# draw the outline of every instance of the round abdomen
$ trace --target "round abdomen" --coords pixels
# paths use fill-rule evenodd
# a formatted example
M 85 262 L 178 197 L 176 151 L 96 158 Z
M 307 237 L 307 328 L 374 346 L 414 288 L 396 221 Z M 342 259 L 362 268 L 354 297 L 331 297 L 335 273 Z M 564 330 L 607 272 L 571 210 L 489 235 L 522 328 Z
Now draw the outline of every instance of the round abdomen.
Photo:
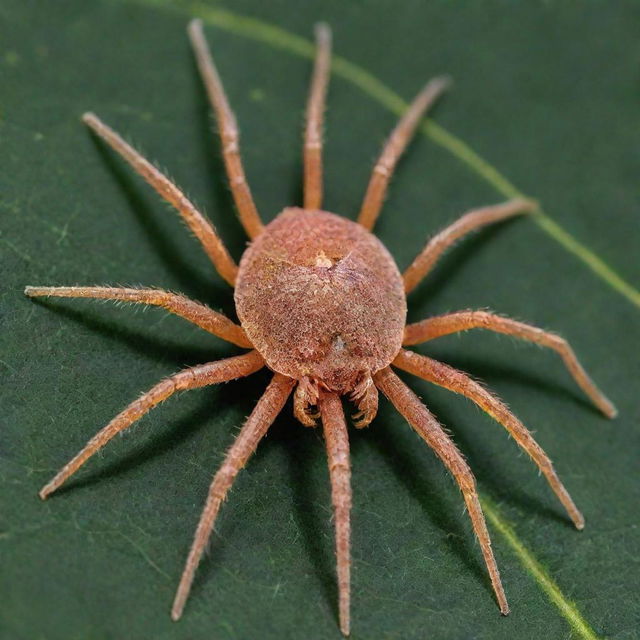
M 390 364 L 400 350 L 406 316 L 406 302 L 402 278 L 392 257 L 379 240 L 360 225 L 328 212 L 287 208 L 272 221 L 246 251 L 241 259 L 235 293 L 236 308 L 242 326 L 253 344 L 273 370 L 297 379 L 307 376 L 340 393 L 350 392 L 361 374 L 375 372 Z

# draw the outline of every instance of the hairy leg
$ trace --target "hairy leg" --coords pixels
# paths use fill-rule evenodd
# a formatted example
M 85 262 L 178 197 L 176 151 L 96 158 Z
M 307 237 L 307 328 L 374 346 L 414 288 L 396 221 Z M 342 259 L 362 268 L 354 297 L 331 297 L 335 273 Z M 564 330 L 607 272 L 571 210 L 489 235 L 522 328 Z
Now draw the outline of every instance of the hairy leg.
M 533 211 L 537 206 L 535 202 L 522 199 L 514 199 L 504 203 L 470 211 L 432 238 L 403 274 L 406 294 L 412 291 L 428 273 L 446 249 L 459 239 L 468 233 L 487 225 L 521 214 Z
M 235 282 L 237 271 L 237 266 L 231 257 L 212 224 L 179 189 L 176 185 L 167 178 L 164 174 L 121 138 L 118 134 L 105 124 L 94 113 L 85 113 L 82 118 L 85 123 L 116 152 L 121 155 L 138 174 L 164 199 L 176 209 L 194 234 L 198 239 L 217 270 L 223 279 L 233 286 Z
M 373 170 L 357 221 L 368 230 L 373 229 L 384 200 L 389 182 L 393 174 L 397 161 L 412 138 L 420 120 L 429 108 L 449 85 L 451 81 L 446 76 L 432 79 L 415 98 L 389 137 Z
M 264 435 L 282 409 L 294 386 L 295 380 L 276 373 L 267 388 L 243 426 L 211 484 L 205 506 L 201 516 L 172 607 L 171 618 L 176 621 L 180 618 L 186 601 L 188 597 L 196 570 L 208 541 L 221 505 L 238 472 L 242 469 Z
M 191 300 L 181 295 L 157 289 L 118 288 L 112 287 L 39 287 L 27 286 L 24 293 L 30 297 L 51 296 L 55 297 L 105 299 L 136 303 L 161 307 L 176 315 L 181 317 L 218 337 L 241 347 L 251 348 L 252 346 L 243 329 L 224 315 L 211 309 L 205 305 Z
M 616 408 L 596 386 L 583 368 L 569 344 L 559 336 L 527 324 L 484 311 L 463 311 L 429 318 L 406 326 L 403 345 L 414 345 L 450 334 L 475 328 L 480 328 L 516 337 L 554 350 L 560 355 L 567 369 L 578 385 L 605 416 L 612 418 L 618 414 Z
M 131 404 L 119 414 L 105 427 L 95 435 L 79 453 L 60 470 L 52 480 L 43 487 L 39 494 L 41 498 L 45 499 L 56 490 L 90 458 L 116 435 L 126 429 L 160 403 L 178 391 L 201 387 L 227 381 L 252 374 L 264 366 L 264 360 L 255 350 L 242 355 L 189 368 L 163 380 Z
M 501 582 L 498 568 L 491 547 L 491 542 L 478 496 L 474 477 L 466 462 L 453 442 L 421 401 L 400 379 L 388 366 L 374 375 L 374 381 L 378 387 L 417 432 L 433 450 L 452 474 L 461 489 L 474 530 L 479 542 L 502 615 L 509 614 L 509 609 Z
M 344 635 L 349 635 L 350 629 L 350 512 L 352 504 L 352 492 L 350 482 L 350 460 L 348 435 L 341 401 L 337 394 L 321 392 L 319 402 L 324 432 L 329 468 L 334 516 L 339 596 L 339 611 L 340 629 Z
M 209 50 L 203 31 L 201 20 L 195 19 L 189 23 L 188 33 L 196 58 L 197 63 L 211 104 L 215 111 L 222 143 L 222 152 L 226 170 L 232 193 L 239 215 L 240 220 L 250 238 L 254 238 L 262 231 L 263 227 L 245 176 L 239 149 L 239 131 L 235 116 L 228 102 L 223 86 Z
M 527 429 L 504 404 L 504 403 L 467 375 L 446 364 L 406 350 L 402 350 L 392 364 L 397 367 L 444 388 L 467 397 L 493 418 L 504 426 L 518 444 L 533 460 L 547 480 L 551 488 L 567 511 L 576 528 L 580 530 L 584 528 L 584 518 L 557 475 L 549 458 Z
M 316 48 L 316 54 L 310 92 L 307 105 L 305 134 L 304 139 L 304 209 L 320 209 L 322 204 L 323 188 L 322 182 L 323 178 L 322 153 L 323 120 L 327 88 L 330 69 L 331 45 L 331 30 L 326 24 L 320 23 L 315 26 Z

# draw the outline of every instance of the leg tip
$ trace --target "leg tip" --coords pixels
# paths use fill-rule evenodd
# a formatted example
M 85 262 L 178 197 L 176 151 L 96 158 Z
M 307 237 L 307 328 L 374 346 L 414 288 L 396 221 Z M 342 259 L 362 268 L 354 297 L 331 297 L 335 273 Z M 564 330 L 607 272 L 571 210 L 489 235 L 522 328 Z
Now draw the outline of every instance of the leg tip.
M 321 21 L 322 22 L 317 22 L 314 26 L 314 34 L 317 42 L 324 44 L 329 43 L 331 40 L 332 34 L 330 26 L 326 23 Z
M 34 292 L 36 288 L 31 286 L 26 286 L 24 290 L 24 294 L 29 297 L 33 297 L 35 294 Z
M 89 127 L 94 128 L 99 121 L 95 113 L 91 112 L 92 111 L 88 111 L 83 113 L 81 117 L 81 121 Z
M 40 490 L 38 494 L 41 500 L 46 500 L 50 494 L 50 491 L 46 488 L 48 487 L 45 487 Z
M 500 613 L 501 615 L 506 617 L 507 616 L 510 614 L 510 610 L 509 606 L 505 603 L 504 605 L 500 607 Z
M 171 611 L 171 620 L 175 622 L 179 621 L 182 615 L 182 608 L 176 607 L 175 604 Z
M 190 35 L 201 35 L 203 28 L 203 21 L 199 18 L 195 18 L 188 22 L 187 30 Z
M 516 198 L 510 201 L 515 208 L 523 213 L 534 213 L 540 210 L 540 205 L 538 201 L 534 199 L 528 198 Z

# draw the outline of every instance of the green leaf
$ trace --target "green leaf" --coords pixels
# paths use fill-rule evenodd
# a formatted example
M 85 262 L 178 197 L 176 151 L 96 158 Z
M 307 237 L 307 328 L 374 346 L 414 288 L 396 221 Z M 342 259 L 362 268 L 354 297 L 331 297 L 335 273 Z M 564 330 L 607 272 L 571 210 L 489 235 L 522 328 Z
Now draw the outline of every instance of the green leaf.
M 401 161 L 376 231 L 404 269 L 428 237 L 467 209 L 523 193 L 540 200 L 546 216 L 505 223 L 467 240 L 449 253 L 432 277 L 410 296 L 409 320 L 463 308 L 489 308 L 562 333 L 621 412 L 615 423 L 605 420 L 587 403 L 554 354 L 480 332 L 448 338 L 418 349 L 479 376 L 505 399 L 546 449 L 587 520 L 585 531 L 576 533 L 535 468 L 498 425 L 463 399 L 404 376 L 451 432 L 475 471 L 512 614 L 501 618 L 458 491 L 435 457 L 386 403 L 369 430 L 350 430 L 353 462 L 353 638 L 636 638 L 640 609 L 637 459 L 640 243 L 637 179 L 639 169 L 637 3 L 382 2 L 202 2 L 70 0 L 58 3 L 8 1 L 0 9 L 0 147 L 0 324 L 0 637 L 9 639 L 204 638 L 338 638 L 330 498 L 322 434 L 297 425 L 288 406 L 232 489 L 180 623 L 170 622 L 169 608 L 211 477 L 269 378 L 266 374 L 173 398 L 95 458 L 64 489 L 43 504 L 36 492 L 101 426 L 141 392 L 180 367 L 232 355 L 238 350 L 163 312 L 82 301 L 33 302 L 22 295 L 24 285 L 139 284 L 177 290 L 233 315 L 232 294 L 172 211 L 81 125 L 79 115 L 91 109 L 158 163 L 205 208 L 237 259 L 246 242 L 231 203 L 205 97 L 185 36 L 186 21 L 200 15 L 242 131 L 242 153 L 255 200 L 266 221 L 300 199 L 301 127 L 311 64 L 313 23 L 322 18 L 333 26 L 336 53 L 326 119 L 326 208 L 354 218 L 374 159 L 403 106 L 430 76 L 449 72 L 457 83 Z

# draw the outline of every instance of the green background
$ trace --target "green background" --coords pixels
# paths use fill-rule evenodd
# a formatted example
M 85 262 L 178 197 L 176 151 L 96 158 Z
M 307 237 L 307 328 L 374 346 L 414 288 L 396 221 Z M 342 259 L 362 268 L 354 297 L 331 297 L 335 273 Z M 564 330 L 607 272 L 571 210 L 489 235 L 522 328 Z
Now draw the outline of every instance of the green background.
M 183 28 L 197 12 L 214 22 L 229 18 L 227 28 L 207 25 L 207 34 L 243 133 L 242 152 L 254 196 L 265 220 L 300 200 L 301 125 L 311 63 L 300 55 L 260 41 L 228 28 L 245 24 L 217 9 L 255 18 L 307 39 L 319 18 L 333 25 L 335 51 L 408 100 L 429 76 L 448 71 L 457 83 L 434 117 L 543 206 L 552 218 L 628 283 L 640 283 L 639 127 L 640 4 L 629 2 L 311 2 L 241 0 L 221 3 L 63 1 L 52 3 L 9 0 L 0 5 L 0 550 L 0 639 L 5 640 L 280 638 L 338 638 L 329 486 L 321 433 L 295 424 L 288 406 L 238 480 L 218 521 L 210 553 L 201 566 L 181 623 L 170 622 L 169 608 L 211 476 L 269 378 L 264 375 L 172 399 L 92 460 L 65 489 L 44 504 L 37 497 L 38 488 L 123 406 L 164 376 L 182 367 L 235 354 L 238 350 L 163 312 L 84 301 L 33 302 L 22 295 L 24 285 L 140 284 L 177 290 L 233 315 L 232 295 L 173 212 L 82 127 L 78 116 L 90 108 L 156 160 L 209 214 L 237 259 L 246 240 L 232 210 L 207 106 Z M 496 518 L 489 525 L 513 614 L 500 617 L 459 493 L 435 457 L 386 402 L 371 429 L 351 431 L 354 493 L 352 638 L 452 639 L 637 638 L 639 625 L 638 459 L 639 294 L 607 272 L 601 277 L 532 219 L 520 219 L 483 232 L 455 249 L 410 299 L 409 320 L 457 309 L 486 307 L 557 331 L 569 339 L 587 368 L 620 409 L 620 418 L 609 423 L 587 403 L 554 354 L 477 331 L 418 348 L 485 379 L 537 435 L 587 519 L 585 532 L 575 532 L 534 467 L 499 426 L 465 400 L 412 379 L 411 384 L 450 430 L 477 475 L 485 503 Z M 422 134 L 399 165 L 377 232 L 404 269 L 431 234 L 469 208 L 505 199 L 485 177 Z M 326 209 L 355 216 L 373 160 L 397 116 L 350 81 L 333 76 L 326 120 Z M 557 585 L 565 610 L 549 599 L 549 587 L 522 562 L 529 553 Z

